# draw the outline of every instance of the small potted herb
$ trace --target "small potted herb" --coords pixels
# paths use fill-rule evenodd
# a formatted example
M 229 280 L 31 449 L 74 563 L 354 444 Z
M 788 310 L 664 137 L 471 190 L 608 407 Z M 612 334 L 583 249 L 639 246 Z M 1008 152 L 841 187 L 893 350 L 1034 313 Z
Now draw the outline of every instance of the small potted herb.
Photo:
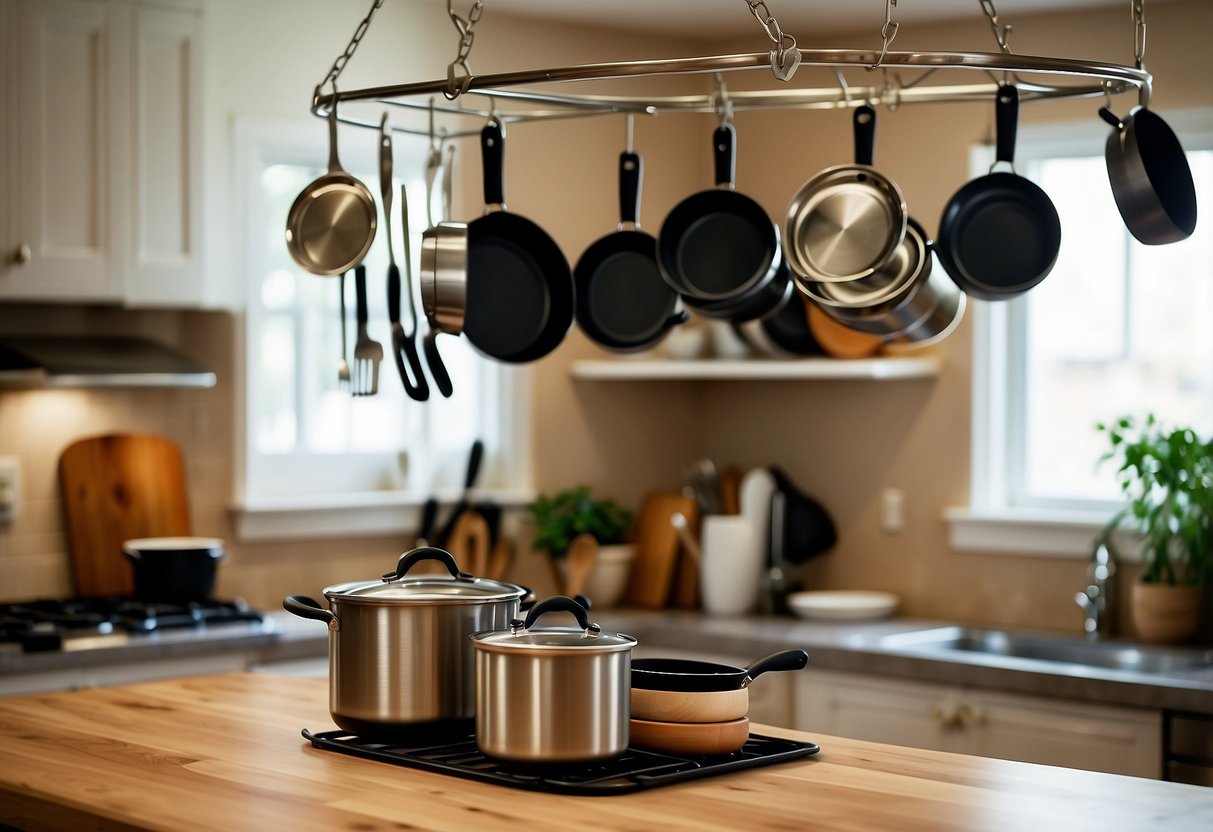
M 597 542 L 596 558 L 583 591 L 598 608 L 607 608 L 619 602 L 626 584 L 634 547 L 625 541 L 625 535 L 632 525 L 633 513 L 610 499 L 594 497 L 589 486 L 579 485 L 550 495 L 540 494 L 530 508 L 536 527 L 536 534 L 532 544 L 533 550 L 546 552 L 552 560 L 562 587 L 565 579 L 558 574 L 564 569 L 567 552 L 580 536 L 587 535 Z
M 1145 568 L 1140 581 L 1132 587 L 1131 610 L 1136 632 L 1144 641 L 1177 642 L 1189 639 L 1197 629 L 1204 589 L 1213 582 L 1213 441 L 1201 439 L 1191 427 L 1164 428 L 1152 413 L 1141 423 L 1125 416 L 1112 425 L 1097 424 L 1097 429 L 1107 433 L 1112 448 L 1100 459 L 1117 461 L 1118 482 L 1127 502 L 1107 524 L 1107 531 L 1127 524 L 1143 537 Z

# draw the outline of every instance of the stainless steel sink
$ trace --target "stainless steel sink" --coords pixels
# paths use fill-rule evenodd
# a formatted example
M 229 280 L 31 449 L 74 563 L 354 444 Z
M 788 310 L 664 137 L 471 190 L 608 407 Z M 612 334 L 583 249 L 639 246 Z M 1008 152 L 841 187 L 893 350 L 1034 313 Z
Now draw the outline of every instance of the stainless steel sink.
M 1213 650 L 1158 647 L 1111 641 L 1089 641 L 1075 638 L 956 626 L 929 629 L 885 636 L 879 642 L 884 649 L 932 654 L 964 654 L 974 657 L 1025 659 L 1151 674 L 1177 673 L 1213 668 Z

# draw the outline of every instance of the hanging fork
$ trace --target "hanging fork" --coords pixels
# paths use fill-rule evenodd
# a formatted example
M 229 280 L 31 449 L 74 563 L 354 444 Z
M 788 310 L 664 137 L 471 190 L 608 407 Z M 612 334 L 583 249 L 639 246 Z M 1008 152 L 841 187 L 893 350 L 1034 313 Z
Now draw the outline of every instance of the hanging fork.
M 345 300 L 346 272 L 340 274 L 339 283 L 340 316 L 341 332 L 341 356 L 338 366 L 338 384 L 339 390 L 348 392 L 351 387 L 351 369 L 347 359 L 347 338 L 346 323 L 347 313 Z

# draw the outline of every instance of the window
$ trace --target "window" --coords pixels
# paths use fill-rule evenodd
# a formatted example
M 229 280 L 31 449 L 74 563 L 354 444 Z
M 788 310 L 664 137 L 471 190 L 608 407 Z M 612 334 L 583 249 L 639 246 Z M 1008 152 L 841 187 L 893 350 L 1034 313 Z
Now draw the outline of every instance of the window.
M 386 299 L 387 250 L 382 215 L 374 244 L 367 256 L 368 335 L 384 347 L 376 396 L 354 397 L 338 388 L 337 367 L 341 353 L 340 278 L 310 275 L 293 262 L 283 240 L 283 227 L 290 205 L 305 185 L 324 172 L 327 136 L 323 125 L 285 131 L 266 125 L 244 125 L 239 133 L 248 180 L 247 237 L 249 272 L 245 337 L 244 510 L 297 508 L 311 516 L 327 507 L 346 513 L 356 503 L 390 508 L 417 504 L 436 490 L 451 493 L 461 488 L 470 448 L 476 437 L 485 441 L 486 455 L 477 485 L 491 489 L 525 486 L 525 424 L 518 411 L 526 370 L 506 367 L 477 355 L 464 339 L 444 336 L 437 342 L 456 389 L 448 400 L 431 387 L 431 400 L 421 404 L 406 397 L 393 357 Z M 395 179 L 407 187 L 415 297 L 421 337 L 426 325 L 416 287 L 422 231 L 426 226 L 424 168 L 427 140 L 405 136 L 395 139 Z M 340 149 L 343 166 L 364 182 L 378 198 L 377 131 L 342 128 Z M 356 331 L 353 273 L 345 277 L 346 347 L 351 364 Z M 406 276 L 398 189 L 394 201 L 393 229 L 396 261 Z M 373 533 L 407 525 L 398 510 L 391 521 L 382 517 L 349 531 Z M 329 520 L 322 523 L 323 531 L 340 532 Z M 402 318 L 408 327 L 407 299 L 402 302 Z M 303 526 L 317 532 L 315 516 Z M 260 534 L 245 523 L 247 537 Z
M 975 304 L 974 457 L 971 512 L 951 512 L 952 520 L 971 521 L 973 513 L 991 515 L 1001 523 L 1012 517 L 1046 518 L 1074 528 L 1070 543 L 1054 543 L 1015 531 L 1019 541 L 986 539 L 978 548 L 1048 550 L 1050 546 L 1087 552 L 1092 531 L 1120 505 L 1112 468 L 1097 464 L 1108 442 L 1093 426 L 1098 422 L 1154 411 L 1167 424 L 1188 423 L 1207 435 L 1213 431 L 1213 268 L 1213 223 L 1205 213 L 1190 239 L 1165 246 L 1144 246 L 1129 235 L 1113 199 L 1102 152 L 1108 129 L 1093 118 L 1090 125 L 1022 129 L 1017 154 L 1017 169 L 1042 187 L 1057 207 L 1064 234 L 1056 267 L 1042 284 L 1010 302 Z M 1213 210 L 1213 112 L 1167 113 L 1189 156 L 1200 211 Z M 984 174 L 990 158 L 983 153 L 973 169 Z

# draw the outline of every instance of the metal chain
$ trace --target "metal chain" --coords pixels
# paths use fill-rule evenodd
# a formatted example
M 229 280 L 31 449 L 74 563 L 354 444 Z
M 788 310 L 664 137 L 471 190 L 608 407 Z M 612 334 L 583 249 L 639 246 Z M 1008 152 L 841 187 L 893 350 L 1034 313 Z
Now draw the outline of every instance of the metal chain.
M 789 55 L 792 50 L 796 50 L 797 42 L 795 37 L 783 31 L 775 18 L 763 0 L 745 0 L 751 13 L 763 28 L 774 47 L 771 56 L 772 68 L 779 80 L 789 80 L 799 64 L 799 52 Z
M 360 23 L 345 50 L 334 62 L 331 68 L 325 77 L 317 86 L 317 93 L 324 87 L 331 84 L 335 87 L 335 83 L 348 62 L 360 44 L 368 29 L 375 12 L 383 5 L 384 0 L 373 0 L 372 5 L 366 16 Z
M 892 11 L 897 4 L 897 0 L 886 0 L 885 20 L 881 29 L 882 45 L 882 50 L 875 64 L 867 68 L 872 71 L 880 67 L 887 55 L 889 47 L 896 38 L 900 23 L 892 20 Z
M 468 90 L 472 76 L 467 60 L 474 42 L 475 35 L 473 30 L 483 14 L 483 0 L 475 0 L 466 19 L 462 18 L 454 11 L 451 0 L 447 0 L 447 10 L 452 22 L 459 34 L 460 38 L 456 57 L 448 67 L 447 88 L 443 95 L 449 100 L 454 100 Z
M 1008 39 L 1013 30 L 1012 24 L 999 25 L 997 12 L 993 0 L 980 0 L 980 4 L 990 23 L 995 38 L 1003 54 L 1012 54 Z
M 1145 0 L 1131 0 L 1132 13 L 1134 21 L 1135 39 L 1135 61 L 1137 70 L 1143 68 L 1146 44 Z

